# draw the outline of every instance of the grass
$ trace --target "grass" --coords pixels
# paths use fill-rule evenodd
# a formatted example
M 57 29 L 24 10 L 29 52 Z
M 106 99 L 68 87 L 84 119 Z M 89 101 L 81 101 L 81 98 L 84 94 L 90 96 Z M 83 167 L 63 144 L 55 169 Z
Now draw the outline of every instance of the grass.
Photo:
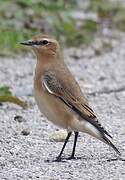
M 6 86 L 2 86 L 1 88 L 0 86 L 0 103 L 9 102 L 9 103 L 13 103 L 19 106 L 20 106 L 25 109 L 26 108 L 28 107 L 28 104 L 17 97 L 13 95 L 11 91 L 10 92 L 10 88 Z
M 0 55 L 9 55 L 18 53 L 23 52 L 25 53 L 26 49 L 22 46 L 19 45 L 19 42 L 29 39 L 32 35 L 42 33 L 46 33 L 51 34 L 54 36 L 64 44 L 68 46 L 75 46 L 79 47 L 80 45 L 84 45 L 88 46 L 92 42 L 98 31 L 102 28 L 101 25 L 105 20 L 110 20 L 110 28 L 115 28 L 121 31 L 125 31 L 125 9 L 122 5 L 117 3 L 113 3 L 109 0 L 91 0 L 86 10 L 88 12 L 92 12 L 96 14 L 98 18 L 98 21 L 96 21 L 91 18 L 86 18 L 81 20 L 76 18 L 71 15 L 73 11 L 77 11 L 77 4 L 75 0 L 68 0 L 70 1 L 62 0 L 48 0 L 44 1 L 40 0 L 17 0 L 13 1 L 7 0 L 3 0 L 5 1 L 0 1 L 0 20 L 1 24 L 0 29 Z

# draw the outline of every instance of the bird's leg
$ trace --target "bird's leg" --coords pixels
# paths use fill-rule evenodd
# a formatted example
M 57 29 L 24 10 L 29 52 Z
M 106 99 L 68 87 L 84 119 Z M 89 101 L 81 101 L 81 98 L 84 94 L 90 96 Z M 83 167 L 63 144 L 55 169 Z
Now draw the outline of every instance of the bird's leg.
M 78 136 L 79 133 L 77 132 L 75 132 L 74 144 L 73 145 L 73 150 L 71 156 L 67 159 L 71 160 L 69 159 L 74 159 L 75 158 L 74 154 L 75 156 L 75 150 Z
M 61 156 L 68 141 L 72 133 L 73 132 L 69 132 L 65 140 L 64 144 L 60 153 L 56 160 L 57 161 L 61 161 Z

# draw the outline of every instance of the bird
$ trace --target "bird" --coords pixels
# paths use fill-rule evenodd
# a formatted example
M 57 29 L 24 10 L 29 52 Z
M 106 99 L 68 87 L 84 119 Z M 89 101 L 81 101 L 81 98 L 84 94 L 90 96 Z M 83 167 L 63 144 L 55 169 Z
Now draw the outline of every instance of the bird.
M 49 35 L 40 35 L 42 34 L 34 36 L 29 40 L 22 42 L 20 44 L 32 47 L 33 51 L 35 52 L 37 61 L 36 60 L 36 65 L 34 79 L 34 96 L 40 112 L 44 114 L 47 118 L 50 121 L 59 127 L 67 130 L 67 136 L 60 152 L 56 159 L 58 162 L 62 160 L 62 155 L 66 145 L 72 133 L 74 133 L 74 140 L 73 147 L 71 155 L 68 159 L 75 159 L 75 153 L 76 145 L 79 133 L 80 132 L 86 133 L 94 137 L 108 145 L 112 147 L 116 152 L 116 153 L 120 155 L 120 152 L 112 142 L 111 139 L 112 137 L 103 126 L 99 123 L 97 116 L 89 104 L 87 99 L 84 95 L 79 85 L 74 76 L 70 71 L 64 61 L 64 59 L 59 42 L 53 38 Z

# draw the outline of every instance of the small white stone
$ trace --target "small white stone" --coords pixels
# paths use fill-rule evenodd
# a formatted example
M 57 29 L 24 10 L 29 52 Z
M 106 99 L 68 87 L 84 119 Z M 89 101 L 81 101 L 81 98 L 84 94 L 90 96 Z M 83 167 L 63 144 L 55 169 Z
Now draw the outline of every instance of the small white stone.
M 67 135 L 67 131 L 65 130 L 60 130 L 53 132 L 49 134 L 49 140 L 52 141 L 61 142 L 65 141 Z

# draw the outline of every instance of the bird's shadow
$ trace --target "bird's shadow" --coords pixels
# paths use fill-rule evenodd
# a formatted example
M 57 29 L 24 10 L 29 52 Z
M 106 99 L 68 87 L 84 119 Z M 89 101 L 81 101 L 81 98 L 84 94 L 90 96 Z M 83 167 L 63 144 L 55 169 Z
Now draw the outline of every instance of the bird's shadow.
M 92 156 L 90 157 L 81 156 L 77 156 L 74 158 L 70 158 L 70 156 L 68 157 L 63 157 L 59 160 L 55 159 L 57 158 L 53 159 L 48 159 L 43 162 L 47 162 L 45 163 L 59 162 L 66 163 L 70 161 L 68 160 L 72 161 L 83 160 L 88 160 L 86 161 L 90 160 L 94 159 L 92 160 L 96 159 Z M 99 160 L 100 162 L 100 160 L 106 162 L 121 161 L 125 161 L 125 158 L 120 157 L 108 158 L 104 157 L 100 157 Z
M 70 156 L 68 157 L 62 157 L 59 161 L 56 159 L 48 159 L 43 162 L 49 163 L 54 162 L 59 162 L 66 163 L 70 161 L 84 160 L 88 160 L 88 157 L 82 156 L 77 156 L 73 158 L 70 158 Z
M 107 159 L 107 162 L 118 161 L 125 161 L 125 158 L 119 157 L 115 158 Z

